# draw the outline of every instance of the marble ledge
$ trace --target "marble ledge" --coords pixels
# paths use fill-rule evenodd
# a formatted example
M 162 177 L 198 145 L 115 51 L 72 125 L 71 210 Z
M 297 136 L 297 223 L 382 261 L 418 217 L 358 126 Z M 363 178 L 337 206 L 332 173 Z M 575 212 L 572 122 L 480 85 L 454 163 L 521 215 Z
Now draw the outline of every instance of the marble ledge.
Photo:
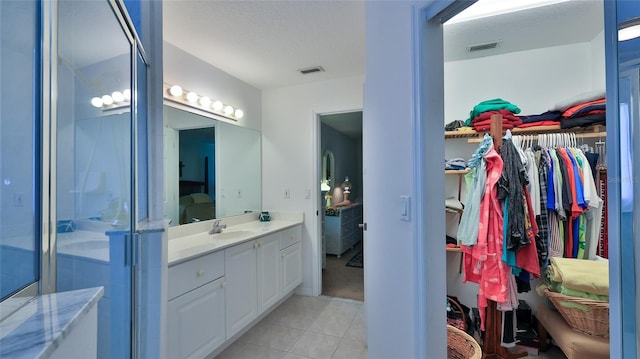
M 85 289 L 42 295 L 33 298 L 26 303 L 22 307 L 0 322 L 0 358 L 20 359 L 25 358 L 48 358 L 62 343 L 65 339 L 98 302 L 104 293 L 103 287 Z M 0 303 L 0 306 L 11 305 L 10 300 Z

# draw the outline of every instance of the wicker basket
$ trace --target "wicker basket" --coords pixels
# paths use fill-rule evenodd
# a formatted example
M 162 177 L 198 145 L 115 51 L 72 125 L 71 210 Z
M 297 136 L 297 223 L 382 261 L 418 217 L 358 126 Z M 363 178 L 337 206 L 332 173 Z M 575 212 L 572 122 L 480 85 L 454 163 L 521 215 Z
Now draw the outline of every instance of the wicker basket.
M 448 359 L 478 359 L 482 358 L 482 352 L 480 346 L 475 339 L 463 331 L 447 324 L 447 339 Z
M 547 290 L 545 290 L 545 294 L 572 329 L 589 335 L 609 338 L 609 303 L 607 302 L 576 297 L 565 295 Z M 572 305 L 567 308 L 566 304 Z
M 449 296 L 447 296 L 448 303 L 453 307 L 455 307 L 455 310 L 460 314 L 460 318 L 455 318 L 455 315 L 447 313 L 447 324 L 456 327 L 456 328 L 466 332 L 468 328 L 467 325 L 467 319 L 464 310 L 459 302 L 453 298 Z

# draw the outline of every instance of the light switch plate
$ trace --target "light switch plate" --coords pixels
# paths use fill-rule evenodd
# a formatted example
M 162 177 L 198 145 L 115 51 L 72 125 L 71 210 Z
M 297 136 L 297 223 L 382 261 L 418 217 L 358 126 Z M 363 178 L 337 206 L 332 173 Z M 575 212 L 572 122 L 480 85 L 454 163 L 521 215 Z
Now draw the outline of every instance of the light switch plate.
M 401 203 L 400 210 L 400 216 L 401 220 L 408 221 L 410 221 L 410 208 L 411 210 L 410 201 L 410 197 L 408 196 L 400 196 L 400 205 Z

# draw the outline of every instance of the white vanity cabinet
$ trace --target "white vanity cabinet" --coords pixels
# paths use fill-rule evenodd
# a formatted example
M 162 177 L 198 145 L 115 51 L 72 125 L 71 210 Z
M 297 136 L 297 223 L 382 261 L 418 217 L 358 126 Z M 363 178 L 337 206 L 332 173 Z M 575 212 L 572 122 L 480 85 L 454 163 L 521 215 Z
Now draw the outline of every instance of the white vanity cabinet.
M 257 239 L 257 262 L 258 290 L 257 294 L 258 298 L 258 312 L 262 313 L 278 301 L 281 297 L 282 283 L 280 273 L 281 269 L 280 260 L 280 233 L 276 233 Z
M 302 283 L 302 252 L 301 239 L 302 235 L 300 225 L 283 231 L 280 240 L 280 256 L 281 270 L 280 268 L 282 286 L 281 293 L 285 294 L 291 291 Z
M 255 323 L 278 304 L 302 282 L 302 255 L 301 246 L 302 228 L 300 224 L 280 230 L 272 231 L 257 238 L 227 245 L 214 252 L 199 256 L 193 256 L 185 261 L 169 267 L 169 272 L 167 318 L 168 358 L 203 358 L 222 350 L 236 335 Z
M 227 282 L 226 293 L 227 306 L 226 327 L 227 338 L 231 337 L 242 329 L 252 321 L 258 315 L 257 268 L 256 254 L 257 248 L 257 241 L 253 240 L 229 248 L 224 251 L 225 255 L 225 268 L 228 273 L 226 277 Z
M 225 297 L 224 256 L 223 252 L 216 252 L 170 267 L 168 274 L 169 279 L 168 290 L 169 301 L 167 307 L 167 319 L 169 324 L 167 328 L 168 350 L 168 358 L 203 358 L 221 345 L 226 340 L 225 321 Z

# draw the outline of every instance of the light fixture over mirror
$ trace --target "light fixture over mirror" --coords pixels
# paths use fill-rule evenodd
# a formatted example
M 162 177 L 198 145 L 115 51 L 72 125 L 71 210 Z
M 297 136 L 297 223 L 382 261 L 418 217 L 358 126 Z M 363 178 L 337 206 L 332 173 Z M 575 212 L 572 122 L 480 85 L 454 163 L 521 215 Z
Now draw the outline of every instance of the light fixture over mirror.
M 164 84 L 164 90 L 166 94 L 163 98 L 177 103 L 188 106 L 232 120 L 236 121 L 244 116 L 244 111 L 227 104 L 225 104 L 219 100 L 213 100 L 209 97 L 204 95 L 200 95 L 192 91 L 188 91 L 178 85 L 174 85 Z
M 640 37 L 640 18 L 636 17 L 624 21 L 619 24 L 618 37 L 618 41 L 625 41 L 633 39 Z

